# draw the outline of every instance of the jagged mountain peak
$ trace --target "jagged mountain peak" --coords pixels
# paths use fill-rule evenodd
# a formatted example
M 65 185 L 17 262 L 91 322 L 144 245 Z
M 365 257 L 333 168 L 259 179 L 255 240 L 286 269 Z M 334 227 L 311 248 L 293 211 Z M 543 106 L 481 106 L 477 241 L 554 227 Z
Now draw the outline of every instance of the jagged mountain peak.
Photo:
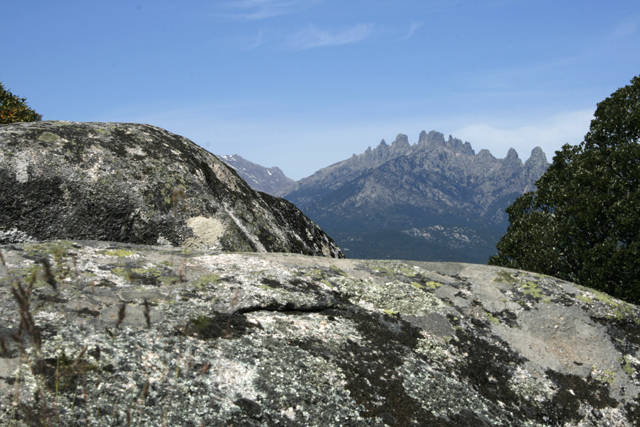
M 522 164 L 522 162 L 519 157 L 517 152 L 514 148 L 510 148 L 504 161 L 506 163 L 512 164 L 513 163 Z
M 540 147 L 535 147 L 532 151 L 529 159 L 525 162 L 525 166 L 530 176 L 535 177 L 540 177 L 546 170 L 548 166 L 548 162 L 545 154 Z
M 481 149 L 479 153 L 475 156 L 478 158 L 484 159 L 488 159 L 497 160 L 490 152 L 489 150 L 485 149 Z
M 442 133 L 432 130 L 428 134 L 423 130 L 420 134 L 419 138 L 418 145 L 422 145 L 443 146 L 445 145 L 444 135 Z
M 391 145 L 395 148 L 408 148 L 411 146 L 408 140 L 408 139 L 407 135 L 403 134 L 398 134 L 395 140 Z
M 532 151 L 530 157 L 527 161 L 528 162 L 538 162 L 543 161 L 544 163 L 548 163 L 547 160 L 546 156 L 544 152 L 541 147 L 537 146 Z
M 217 157 L 237 172 L 249 185 L 253 189 L 273 195 L 295 184 L 295 181 L 287 177 L 279 167 L 272 167 L 268 168 L 251 162 L 236 154 L 232 155 L 218 155 Z
M 375 148 L 323 169 L 297 183 L 296 187 L 282 193 L 283 197 L 293 202 L 326 230 L 330 231 L 340 244 L 354 249 L 350 255 L 366 257 L 373 245 L 381 250 L 376 256 L 386 256 L 392 252 L 394 257 L 416 256 L 426 259 L 427 255 L 406 251 L 412 244 L 401 230 L 439 226 L 451 231 L 452 239 L 462 239 L 459 229 L 470 230 L 483 237 L 484 243 L 470 249 L 474 256 L 461 254 L 465 262 L 484 262 L 495 250 L 494 245 L 507 223 L 507 217 L 504 210 L 516 197 L 535 188 L 535 183 L 548 167 L 546 157 L 540 148 L 533 149 L 530 159 L 523 163 L 515 149 L 511 148 L 504 159 L 497 159 L 486 148 L 476 154 L 470 143 L 435 131 L 421 131 L 417 144 L 411 145 L 406 135 L 400 133 L 391 145 L 383 141 Z M 489 232 L 478 230 L 492 228 Z

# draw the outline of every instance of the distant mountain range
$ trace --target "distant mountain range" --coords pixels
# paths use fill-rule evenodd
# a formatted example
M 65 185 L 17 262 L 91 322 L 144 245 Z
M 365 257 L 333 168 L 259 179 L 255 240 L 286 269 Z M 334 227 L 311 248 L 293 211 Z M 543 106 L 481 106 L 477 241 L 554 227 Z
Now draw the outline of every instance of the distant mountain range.
M 514 149 L 510 149 L 505 159 L 495 159 L 487 149 L 476 154 L 469 143 L 452 137 L 445 139 L 442 133 L 432 131 L 428 134 L 422 131 L 416 144 L 411 145 L 406 135 L 400 134 L 390 146 L 383 139 L 377 147 L 322 169 L 310 176 L 274 193 L 294 203 L 336 241 L 348 258 L 382 258 L 485 263 L 496 252 L 495 244 L 504 233 L 508 224 L 505 208 L 520 195 L 535 188 L 534 183 L 545 171 L 549 164 L 544 153 L 538 146 L 533 150 L 529 159 L 523 163 Z
M 218 155 L 217 157 L 225 163 L 235 169 L 238 173 L 249 185 L 253 189 L 273 195 L 296 183 L 295 181 L 285 176 L 281 169 L 274 167 L 268 168 L 251 162 L 243 158 L 239 155 Z

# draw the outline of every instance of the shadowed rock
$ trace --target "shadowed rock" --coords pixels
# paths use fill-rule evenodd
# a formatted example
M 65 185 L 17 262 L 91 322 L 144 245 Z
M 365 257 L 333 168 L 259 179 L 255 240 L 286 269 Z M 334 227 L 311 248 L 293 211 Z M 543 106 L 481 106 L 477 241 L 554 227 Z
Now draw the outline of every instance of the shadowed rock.
M 236 173 L 210 153 L 187 139 L 151 125 L 114 123 L 84 123 L 47 121 L 0 125 L 0 184 L 4 190 L 0 202 L 0 242 L 58 239 L 91 239 L 146 244 L 170 244 L 196 249 L 217 249 L 231 251 L 276 251 L 341 257 L 341 251 L 324 232 L 290 203 L 252 190 Z

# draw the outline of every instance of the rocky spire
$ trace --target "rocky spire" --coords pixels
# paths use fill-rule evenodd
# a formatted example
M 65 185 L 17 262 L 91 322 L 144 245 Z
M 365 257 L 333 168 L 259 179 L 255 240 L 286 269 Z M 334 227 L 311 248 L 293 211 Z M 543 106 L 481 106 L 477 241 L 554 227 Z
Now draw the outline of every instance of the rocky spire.
M 431 130 L 428 134 L 424 131 L 421 132 L 419 139 L 418 146 L 425 147 L 423 148 L 444 147 L 445 145 L 445 141 L 443 133 Z
M 509 164 L 513 163 L 517 163 L 522 164 L 522 163 L 515 149 L 514 148 L 510 148 L 505 159 L 504 158 L 504 163 Z
M 537 177 L 541 176 L 545 172 L 549 165 L 545 154 L 540 147 L 535 147 L 532 151 L 529 159 L 525 162 L 525 166 L 528 176 Z
M 397 149 L 400 148 L 406 148 L 410 147 L 410 144 L 409 144 L 407 135 L 403 134 L 398 134 L 395 141 L 392 144 L 393 147 Z

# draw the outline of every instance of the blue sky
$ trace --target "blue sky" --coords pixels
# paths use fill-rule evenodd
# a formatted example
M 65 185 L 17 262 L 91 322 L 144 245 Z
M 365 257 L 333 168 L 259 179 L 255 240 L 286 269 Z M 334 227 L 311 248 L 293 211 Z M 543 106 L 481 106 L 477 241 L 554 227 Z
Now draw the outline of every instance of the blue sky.
M 500 159 L 513 146 L 525 161 L 535 146 L 541 146 L 550 160 L 563 143 L 578 144 L 586 133 L 596 104 L 640 73 L 640 5 L 639 1 L 489 0 L 242 0 L 194 1 L 0 0 L 2 20 L 0 27 L 0 80 L 48 120 L 139 122 L 153 124 L 185 136 L 216 154 L 237 154 L 265 166 L 278 166 L 289 176 L 298 180 L 328 165 L 375 146 L 384 138 L 390 144 L 400 132 L 408 135 L 410 143 L 416 143 L 421 130 L 436 130 L 471 143 L 476 152 L 485 147 Z

